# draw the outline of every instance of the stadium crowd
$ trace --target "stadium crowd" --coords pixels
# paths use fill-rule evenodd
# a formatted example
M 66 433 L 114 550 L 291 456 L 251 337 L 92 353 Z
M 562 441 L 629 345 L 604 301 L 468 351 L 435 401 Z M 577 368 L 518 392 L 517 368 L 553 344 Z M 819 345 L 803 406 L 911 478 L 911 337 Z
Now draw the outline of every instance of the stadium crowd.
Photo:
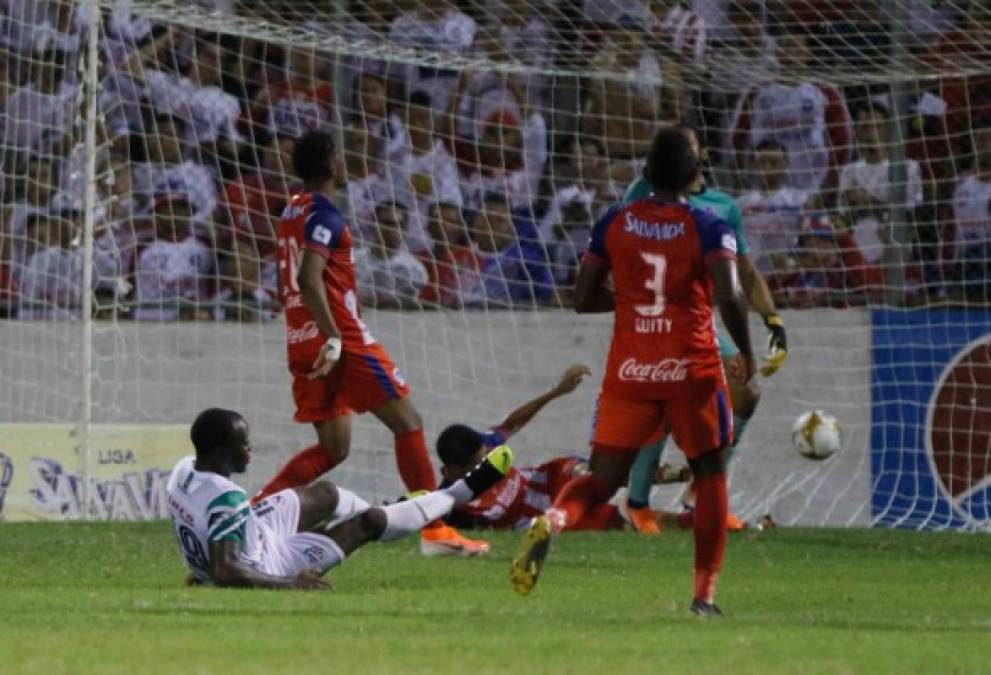
M 708 145 L 707 180 L 737 197 L 753 256 L 782 307 L 853 306 L 886 301 L 885 287 L 897 279 L 907 304 L 989 301 L 991 241 L 991 4 L 980 0 L 943 4 L 913 0 L 899 62 L 891 62 L 891 19 L 877 2 L 782 0 L 559 0 L 486 3 L 359 0 L 350 3 L 351 14 L 307 14 L 308 3 L 236 3 L 223 10 L 299 27 L 313 37 L 343 36 L 353 43 L 412 50 L 421 59 L 389 59 L 381 48 L 337 57 L 314 49 L 152 22 L 121 2 L 101 15 L 93 272 L 96 316 L 152 320 L 270 320 L 277 315 L 274 225 L 289 196 L 298 188 L 289 159 L 296 139 L 307 127 L 326 126 L 340 131 L 339 192 L 333 197 L 351 223 L 358 246 L 355 262 L 363 305 L 391 309 L 567 306 L 570 285 L 593 223 L 640 173 L 644 152 L 658 123 L 687 119 Z M 3 181 L 0 220 L 0 315 L 32 319 L 79 317 L 83 283 L 82 228 L 87 180 L 81 85 L 87 20 L 77 4 L 60 0 L 3 0 L 0 40 Z M 905 149 L 905 183 L 893 187 L 888 166 Z M 901 199 L 908 227 L 892 226 L 893 202 Z M 902 144 L 887 143 L 896 114 Z

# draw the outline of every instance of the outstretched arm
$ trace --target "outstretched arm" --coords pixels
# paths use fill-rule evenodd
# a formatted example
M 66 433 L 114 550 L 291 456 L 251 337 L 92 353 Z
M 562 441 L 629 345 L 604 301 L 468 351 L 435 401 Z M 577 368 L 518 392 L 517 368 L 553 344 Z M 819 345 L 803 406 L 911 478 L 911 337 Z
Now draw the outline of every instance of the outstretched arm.
M 749 303 L 763 318 L 769 333 L 769 352 L 760 368 L 763 376 L 770 376 L 784 365 L 788 354 L 788 343 L 784 323 L 778 314 L 769 287 L 749 256 L 740 254 L 737 259 L 740 281 Z
M 547 391 L 522 405 L 511 412 L 499 426 L 507 437 L 516 433 L 532 420 L 547 404 L 556 399 L 573 392 L 585 378 L 591 374 L 590 368 L 582 364 L 576 364 L 569 367 L 562 375 L 559 381 Z
M 744 364 L 744 382 L 752 380 L 755 367 L 747 317 L 747 307 L 737 270 L 736 257 L 721 257 L 712 261 L 707 267 L 715 289 L 715 301 L 719 308 L 724 325 L 740 351 Z
M 313 572 L 304 572 L 296 577 L 282 577 L 266 574 L 244 564 L 238 557 L 240 545 L 232 539 L 224 539 L 210 542 L 210 577 L 218 587 L 261 588 L 278 589 L 323 590 L 328 589 L 329 585 Z

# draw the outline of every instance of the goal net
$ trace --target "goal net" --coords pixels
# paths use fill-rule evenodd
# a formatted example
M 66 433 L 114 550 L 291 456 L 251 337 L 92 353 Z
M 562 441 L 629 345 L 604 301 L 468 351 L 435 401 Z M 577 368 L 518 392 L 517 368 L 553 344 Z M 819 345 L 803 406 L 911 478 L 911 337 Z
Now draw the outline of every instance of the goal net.
M 308 128 L 327 128 L 340 140 L 340 186 L 333 198 L 351 224 L 364 321 L 404 371 L 430 443 L 447 423 L 493 426 L 513 407 L 551 386 L 569 363 L 589 363 L 596 377 L 546 410 L 512 442 L 522 467 L 562 455 L 586 455 L 611 318 L 574 315 L 570 288 L 594 221 L 640 176 L 649 141 L 660 124 L 688 123 L 705 146 L 705 184 L 735 200 L 722 215 L 741 218 L 753 268 L 763 277 L 789 332 L 789 359 L 780 372 L 759 381 L 764 394 L 732 465 L 731 508 L 752 522 L 769 513 L 779 524 L 984 528 L 989 518 L 991 391 L 988 244 L 991 234 L 991 9 L 986 1 L 582 0 L 473 2 L 398 0 L 307 2 L 124 0 L 88 3 L 9 1 L 0 32 L 3 182 L 0 238 L 0 444 L 0 479 L 27 424 L 65 425 L 80 452 L 56 469 L 33 456 L 32 477 L 63 498 L 52 513 L 113 518 L 114 487 L 97 479 L 104 454 L 91 440 L 104 426 L 139 425 L 149 432 L 188 422 L 208 405 L 238 409 L 251 424 L 257 450 L 246 481 L 257 488 L 292 454 L 315 441 L 310 427 L 294 423 L 281 310 L 277 300 L 274 223 L 298 183 L 289 161 L 296 139 Z M 376 501 L 400 494 L 390 434 L 370 416 L 356 417 L 351 455 L 333 477 Z M 813 407 L 834 414 L 844 427 L 843 449 L 824 463 L 803 459 L 790 446 L 792 420 Z M 654 506 L 678 506 L 681 485 L 655 490 Z M 760 353 L 766 332 L 755 310 L 751 333 Z M 684 457 L 671 446 L 662 461 L 681 466 Z M 756 290 L 749 297 L 756 311 L 767 304 Z M 87 485 L 97 505 L 80 506 Z

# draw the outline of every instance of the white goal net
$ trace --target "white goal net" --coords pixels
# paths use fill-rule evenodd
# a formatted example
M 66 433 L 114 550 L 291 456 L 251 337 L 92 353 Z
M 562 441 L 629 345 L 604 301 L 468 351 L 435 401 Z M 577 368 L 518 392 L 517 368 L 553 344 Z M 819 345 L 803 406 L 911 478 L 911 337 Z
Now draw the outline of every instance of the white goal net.
M 566 365 L 585 361 L 597 377 L 546 410 L 513 443 L 522 466 L 560 455 L 585 454 L 610 323 L 572 313 L 570 287 L 593 223 L 640 176 L 645 150 L 660 123 L 689 123 L 706 146 L 706 182 L 735 199 L 754 265 L 765 279 L 788 329 L 791 355 L 782 371 L 761 381 L 763 397 L 732 467 L 731 508 L 750 520 L 768 514 L 783 524 L 984 528 L 991 517 L 991 377 L 989 291 L 991 240 L 991 3 L 981 1 L 634 0 L 237 2 L 5 0 L 0 28 L 0 162 L 0 518 L 7 485 L 30 473 L 33 499 L 55 516 L 142 517 L 153 512 L 157 473 L 126 494 L 101 478 L 105 465 L 129 461 L 106 430 L 138 425 L 128 439 L 187 424 L 205 406 L 235 407 L 249 419 L 258 448 L 247 481 L 256 488 L 289 456 L 314 441 L 311 428 L 293 423 L 284 329 L 275 287 L 274 222 L 298 184 L 289 161 L 295 141 L 306 128 L 327 127 L 340 139 L 342 181 L 334 200 L 350 221 L 365 321 L 404 371 L 431 442 L 445 425 L 458 421 L 485 428 L 554 382 Z M 333 477 L 377 501 L 400 493 L 389 432 L 367 416 L 356 420 L 352 454 Z M 812 407 L 829 411 L 844 425 L 843 451 L 821 464 L 797 456 L 789 439 L 793 419 Z M 64 426 L 77 454 L 57 462 L 44 454 L 42 426 Z M 664 487 L 653 495 L 658 507 L 678 502 L 678 491 Z M 764 324 L 753 314 L 754 345 L 764 342 Z M 663 461 L 684 463 L 673 447 Z

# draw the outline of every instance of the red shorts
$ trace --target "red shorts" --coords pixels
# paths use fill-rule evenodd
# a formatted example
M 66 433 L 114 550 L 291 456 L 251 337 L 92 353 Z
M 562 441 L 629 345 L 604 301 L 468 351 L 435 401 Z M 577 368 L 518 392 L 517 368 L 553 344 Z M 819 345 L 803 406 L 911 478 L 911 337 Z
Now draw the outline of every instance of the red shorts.
M 364 353 L 344 352 L 340 360 L 328 376 L 312 380 L 308 379 L 306 371 L 292 370 L 293 378 L 292 391 L 297 410 L 293 418 L 298 422 L 319 422 L 347 415 L 353 412 L 361 413 L 376 409 L 390 400 L 402 398 L 409 394 L 409 389 L 398 367 L 393 363 L 386 350 L 378 343 L 365 348 Z
M 704 379 L 686 383 L 677 396 L 664 400 L 626 399 L 603 393 L 598 400 L 593 442 L 597 446 L 608 446 L 613 449 L 635 451 L 659 436 L 658 430 L 670 429 L 675 441 L 689 459 L 732 443 L 732 415 L 727 384 L 720 379 Z

